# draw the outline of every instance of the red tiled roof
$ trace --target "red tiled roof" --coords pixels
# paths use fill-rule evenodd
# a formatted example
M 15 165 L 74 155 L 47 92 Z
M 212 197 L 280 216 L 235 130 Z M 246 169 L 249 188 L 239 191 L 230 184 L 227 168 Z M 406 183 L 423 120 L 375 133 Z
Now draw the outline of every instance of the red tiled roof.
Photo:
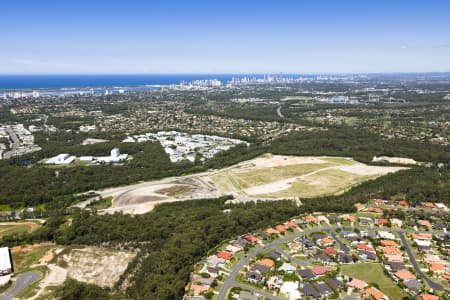
M 385 247 L 382 247 L 382 252 L 385 254 L 400 254 L 401 252 L 398 248 L 389 246 Z
M 326 245 L 324 244 L 329 244 L 335 242 L 331 239 L 326 237 L 324 239 L 323 237 L 320 241 L 321 244 Z
M 298 227 L 296 223 L 292 221 L 288 221 L 287 223 L 286 221 L 286 227 L 290 228 L 294 228 Z
M 317 219 L 311 215 L 307 215 L 305 218 L 306 221 L 309 222 L 317 222 Z
M 367 285 L 367 283 L 361 280 L 354 278 L 353 277 L 351 281 L 347 283 L 347 286 L 352 287 L 358 289 L 362 289 L 366 287 Z
M 426 240 L 431 240 L 432 238 L 432 234 L 422 233 L 413 233 L 412 236 L 413 239 Z
M 429 266 L 430 271 L 435 272 L 445 271 L 445 265 L 441 263 L 434 263 L 430 264 L 430 268 Z
M 374 248 L 363 243 L 359 243 L 361 244 L 358 244 L 358 250 L 362 250 L 370 252 L 374 252 L 375 254 L 375 250 Z
M 244 238 L 244 239 L 251 243 L 255 243 L 259 241 L 260 240 L 259 238 L 254 236 L 255 235 L 248 234 L 242 237 Z
M 265 258 L 267 259 L 261 259 L 255 262 L 255 264 L 263 265 L 269 267 L 269 268 L 273 268 L 275 264 L 273 260 L 269 259 Z
M 224 251 L 220 251 L 217 253 L 217 257 L 227 260 L 231 260 L 232 256 L 232 253 Z
M 378 218 L 378 224 L 381 225 L 387 225 L 389 223 L 388 219 L 384 218 L 380 218 L 379 220 Z
M 382 213 L 383 212 L 381 208 L 377 207 L 369 207 L 368 210 L 370 212 L 378 213 Z
M 294 250 L 298 249 L 301 245 L 299 242 L 293 242 L 289 244 L 290 249 Z
M 422 294 L 421 297 L 422 300 L 439 300 L 439 297 L 434 295 L 428 294 Z
M 330 256 L 334 256 L 337 252 L 338 251 L 334 248 L 332 247 L 328 247 L 324 249 L 324 253 L 325 253 Z
M 408 207 L 409 206 L 406 200 L 400 200 L 399 203 L 400 206 Z
M 278 225 L 274 228 L 281 233 L 285 232 L 286 231 L 286 227 L 283 225 Z
M 271 234 L 279 234 L 279 231 L 276 230 L 272 228 L 268 228 L 266 231 L 266 233 Z
M 397 247 L 398 245 L 395 241 L 391 240 L 381 240 L 380 243 L 384 246 Z
M 379 290 L 373 287 L 371 287 L 367 289 L 366 288 L 365 293 L 370 296 L 371 296 L 376 299 L 384 299 L 385 297 L 384 293 L 383 293 Z
M 315 275 L 319 276 L 331 271 L 332 269 L 330 267 L 320 266 L 314 266 L 311 270 Z
M 394 273 L 395 276 L 402 280 L 409 280 L 416 279 L 416 276 L 409 271 L 405 270 L 403 270 Z
M 429 228 L 433 228 L 432 227 L 431 223 L 427 220 L 420 220 L 419 223 L 419 225 L 424 226 Z

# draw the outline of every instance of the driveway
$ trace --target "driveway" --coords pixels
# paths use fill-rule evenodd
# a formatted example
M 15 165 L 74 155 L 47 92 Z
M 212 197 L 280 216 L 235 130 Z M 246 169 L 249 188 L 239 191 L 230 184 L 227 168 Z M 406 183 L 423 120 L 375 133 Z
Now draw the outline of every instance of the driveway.
M 333 230 L 329 230 L 328 232 L 333 239 L 338 243 L 340 250 L 347 254 L 350 253 L 350 249 L 346 244 L 342 242 L 334 232 Z
M 0 300 L 9 300 L 13 299 L 29 285 L 39 280 L 41 276 L 41 273 L 36 271 L 30 271 L 32 272 L 27 272 L 19 275 L 16 280 L 14 287 L 7 292 L 1 295 L 0 296 Z

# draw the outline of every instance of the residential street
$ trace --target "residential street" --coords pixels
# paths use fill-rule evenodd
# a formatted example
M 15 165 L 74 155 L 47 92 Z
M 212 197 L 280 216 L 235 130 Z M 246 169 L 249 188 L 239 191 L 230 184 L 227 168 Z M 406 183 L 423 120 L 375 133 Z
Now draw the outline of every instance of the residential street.
M 224 300 L 226 296 L 227 292 L 230 288 L 235 286 L 239 286 L 239 283 L 236 282 L 235 279 L 241 269 L 252 260 L 252 258 L 261 252 L 269 248 L 273 248 L 277 249 L 280 245 L 298 237 L 306 235 L 310 233 L 319 230 L 316 228 L 313 228 L 302 231 L 298 231 L 282 238 L 274 241 L 262 247 L 258 247 L 253 249 L 236 265 L 227 278 L 224 283 L 219 292 L 217 300 Z M 337 226 L 328 227 L 326 228 L 333 230 L 337 228 Z M 257 290 L 259 293 L 259 289 L 254 289 Z M 278 299 L 277 297 L 273 299 Z
M 317 227 L 311 228 L 301 231 L 297 231 L 284 237 L 269 243 L 261 247 L 254 248 L 242 259 L 237 264 L 226 279 L 219 292 L 217 300 L 224 300 L 230 288 L 237 286 L 247 289 L 265 296 L 271 299 L 280 299 L 270 294 L 264 295 L 268 293 L 248 285 L 246 285 L 236 282 L 236 277 L 239 273 L 252 259 L 256 255 L 267 249 L 275 249 L 291 260 L 293 262 L 299 265 L 304 266 L 308 262 L 294 258 L 284 251 L 280 249 L 280 245 L 299 237 L 307 235 L 310 233 L 322 230 L 329 232 L 332 237 L 336 240 L 339 245 L 341 250 L 348 253 L 351 250 L 343 242 L 339 240 L 334 232 L 340 226 L 334 225 L 335 226 Z M 443 290 L 442 286 L 434 282 L 421 271 L 404 236 L 405 232 L 411 233 L 417 231 L 409 230 L 398 230 L 387 228 L 382 230 L 391 232 L 398 233 L 402 242 L 404 245 L 413 266 L 418 274 L 427 282 L 429 286 L 436 290 Z M 358 226 L 352 228 L 360 228 Z
M 443 288 L 441 285 L 434 282 L 425 274 L 421 271 L 420 267 L 416 261 L 411 249 L 409 245 L 408 244 L 403 232 L 403 231 L 398 230 L 400 231 L 397 231 L 408 255 L 411 263 L 413 266 L 417 274 L 419 274 L 422 278 L 422 279 L 426 281 L 429 286 L 435 290 L 441 291 Z
M 335 231 L 332 230 L 328 231 L 331 237 L 338 243 L 340 250 L 347 254 L 350 253 L 350 249 L 347 245 L 342 242 L 334 232 Z

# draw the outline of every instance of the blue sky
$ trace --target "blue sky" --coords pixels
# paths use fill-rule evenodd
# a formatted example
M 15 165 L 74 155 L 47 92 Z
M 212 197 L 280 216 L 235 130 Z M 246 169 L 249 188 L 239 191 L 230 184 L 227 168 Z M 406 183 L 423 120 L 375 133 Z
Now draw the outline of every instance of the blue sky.
M 0 5 L 0 74 L 81 73 L 262 73 L 267 72 L 310 73 L 392 72 L 437 71 L 450 71 L 450 1 L 427 0 L 419 1 L 308 0 L 266 0 L 190 1 L 82 0 L 62 1 L 38 0 L 1 0 Z

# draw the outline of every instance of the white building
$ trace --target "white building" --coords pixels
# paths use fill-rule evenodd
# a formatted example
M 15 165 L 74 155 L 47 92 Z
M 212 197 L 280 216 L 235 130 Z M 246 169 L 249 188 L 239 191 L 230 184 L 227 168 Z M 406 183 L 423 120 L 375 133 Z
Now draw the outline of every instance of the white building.
M 66 165 L 70 164 L 75 161 L 76 157 L 75 156 L 71 156 L 68 154 L 60 154 L 47 160 L 46 163 L 47 164 L 62 165 Z
M 82 145 L 90 145 L 94 144 L 101 143 L 109 142 L 109 140 L 102 139 L 88 138 L 84 140 L 83 139 Z
M 7 247 L 1 247 L 0 250 L 0 276 L 6 275 L 14 272 L 14 271 L 11 254 L 9 248 Z
M 126 161 L 128 158 L 128 154 L 121 154 L 119 148 L 115 148 L 111 150 L 111 155 L 106 157 L 97 157 L 93 159 L 97 161 L 97 162 L 104 163 L 116 163 Z
M 303 298 L 301 296 L 300 290 L 299 292 L 298 288 L 299 284 L 298 282 L 292 282 L 286 281 L 288 282 L 284 282 L 280 289 L 280 293 L 285 294 L 289 299 L 294 300 Z
M 386 231 L 378 231 L 378 234 L 381 239 L 395 240 L 395 236 L 391 233 Z

